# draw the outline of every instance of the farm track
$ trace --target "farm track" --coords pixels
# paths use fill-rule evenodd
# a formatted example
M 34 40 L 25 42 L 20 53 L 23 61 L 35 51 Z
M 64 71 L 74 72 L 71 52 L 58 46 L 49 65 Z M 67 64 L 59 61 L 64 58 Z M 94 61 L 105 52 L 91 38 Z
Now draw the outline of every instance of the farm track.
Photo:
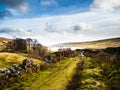
M 50 72 L 42 72 L 37 80 L 36 81 L 32 83 L 33 84 L 25 89 L 26 90 L 64 90 L 66 86 L 68 83 L 68 82 L 71 78 L 73 74 L 74 70 L 76 67 L 76 65 L 79 61 L 79 59 L 72 58 L 72 59 L 67 60 L 67 62 L 61 63 L 60 64 L 60 70 L 58 67 L 57 69 Z M 47 76 L 43 77 L 41 75 L 43 73 L 48 73 Z M 62 65 L 63 64 L 65 65 Z
M 52 77 L 53 78 L 62 70 L 64 70 L 72 63 L 70 61 L 69 64 L 62 69 L 60 70 L 59 69 L 57 70 L 53 73 L 50 73 L 52 74 L 47 77 L 46 76 L 46 80 L 41 84 L 41 86 L 45 84 L 45 83 L 50 81 Z

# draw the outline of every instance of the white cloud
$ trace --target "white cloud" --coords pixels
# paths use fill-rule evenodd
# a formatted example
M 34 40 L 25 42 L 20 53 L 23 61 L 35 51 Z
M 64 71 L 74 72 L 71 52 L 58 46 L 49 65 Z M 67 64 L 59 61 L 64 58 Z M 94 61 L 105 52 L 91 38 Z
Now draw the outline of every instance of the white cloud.
M 81 22 L 80 24 L 81 30 L 92 30 L 93 28 L 94 27 L 90 24 L 86 24 L 88 23 Z
M 40 5 L 43 6 L 57 6 L 58 4 L 56 0 L 41 0 Z
M 23 3 L 23 4 L 18 7 L 18 8 L 21 12 L 26 13 L 29 9 L 29 7 L 27 3 Z
M 117 8 L 120 8 L 120 0 L 94 0 L 92 6 L 91 4 L 91 9 L 94 10 L 107 11 L 113 11 Z
M 24 13 L 28 11 L 29 6 L 26 0 L 0 0 L 0 4 L 2 4 L 6 6 L 3 8 L 11 12 L 12 13 L 11 11 L 15 11 L 13 12 L 18 11 L 19 12 L 20 11 Z
M 39 40 L 41 44 L 48 45 L 56 44 L 57 43 L 68 42 L 72 41 L 70 42 L 95 40 L 105 38 L 115 37 L 120 36 L 120 13 L 114 13 L 102 12 L 98 12 L 88 11 L 90 12 L 85 12 L 77 14 L 69 15 L 51 16 L 44 17 L 40 17 L 24 19 L 19 19 L 7 20 L 1 23 L 1 27 L 0 28 L 8 27 L 12 27 L 21 28 L 23 29 L 23 35 L 21 35 L 17 32 L 14 34 L 17 36 L 24 37 L 24 38 L 28 37 L 35 38 Z M 53 28 L 54 26 L 54 30 L 51 32 L 49 32 L 45 30 L 46 26 L 46 22 L 47 23 L 51 26 L 51 24 Z M 74 32 L 72 27 L 76 25 L 80 25 L 79 26 L 81 30 Z M 28 32 L 27 30 L 32 30 L 32 32 Z M 13 34 L 7 34 L 7 33 L 5 34 L 9 36 Z
M 8 27 L 3 27 L 5 28 L 0 28 L 0 34 L 4 34 L 9 35 L 12 37 L 14 36 L 19 37 L 25 36 L 29 36 L 31 32 L 28 30 L 23 30 L 22 28 Z
M 48 25 L 50 24 L 46 23 L 44 30 L 48 32 L 55 32 L 55 27 L 52 25 Z
M 90 24 L 83 22 L 78 23 L 80 24 L 74 25 L 73 25 L 71 29 L 73 29 L 73 31 L 86 30 L 93 30 L 94 28 L 95 27 L 91 24 Z

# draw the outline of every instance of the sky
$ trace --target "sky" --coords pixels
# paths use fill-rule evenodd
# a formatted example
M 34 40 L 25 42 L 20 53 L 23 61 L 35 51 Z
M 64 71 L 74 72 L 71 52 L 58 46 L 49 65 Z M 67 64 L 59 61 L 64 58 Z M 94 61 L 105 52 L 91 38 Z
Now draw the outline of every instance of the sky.
M 31 38 L 36 39 L 42 44 L 48 46 L 60 43 L 69 42 L 77 42 L 90 41 L 104 39 L 111 38 L 120 37 L 120 0 L 0 0 L 0 37 L 15 38 Z

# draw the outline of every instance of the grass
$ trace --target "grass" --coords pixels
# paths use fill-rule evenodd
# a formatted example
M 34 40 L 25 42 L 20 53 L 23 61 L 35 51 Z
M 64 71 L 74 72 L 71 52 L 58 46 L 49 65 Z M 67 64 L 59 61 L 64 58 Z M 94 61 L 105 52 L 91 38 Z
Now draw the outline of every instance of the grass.
M 68 47 L 72 47 L 83 48 L 84 49 L 85 48 L 89 48 L 98 49 L 110 47 L 120 46 L 120 37 L 116 38 L 114 38 L 101 40 L 95 41 L 81 42 L 73 42 L 63 43 L 64 46 Z M 54 45 L 54 46 L 58 46 L 58 47 L 62 44 L 56 44 L 58 45 Z
M 75 73 L 74 70 L 75 69 L 77 65 L 76 65 L 79 61 L 79 59 L 77 58 L 70 58 L 68 59 L 62 60 L 60 61 L 56 64 L 54 64 L 48 67 L 46 70 L 38 72 L 38 73 L 27 74 L 27 73 L 22 76 L 25 77 L 21 79 L 19 78 L 15 80 L 18 80 L 14 83 L 13 83 L 11 87 L 7 88 L 7 87 L 2 90 L 65 90 L 66 86 L 73 75 Z
M 24 86 L 23 86 L 25 90 L 30 90 L 28 89 L 33 90 L 65 90 L 65 88 L 68 83 L 68 82 L 71 78 L 74 73 L 74 70 L 76 66 L 77 62 L 79 62 L 79 60 L 77 59 L 69 58 L 71 59 L 63 60 L 62 60 L 58 63 L 51 66 L 46 70 L 45 71 L 41 71 L 33 76 L 32 77 L 32 78 L 31 78 L 25 82 Z M 32 79 L 33 77 L 35 79 Z
M 13 41 L 11 39 L 0 37 L 0 50 L 1 50 L 6 46 L 4 45 L 10 41 Z
M 107 88 L 106 84 L 104 80 L 104 78 L 101 74 L 100 71 L 100 67 L 97 65 L 93 65 L 92 64 L 92 60 L 90 58 L 86 58 L 85 60 L 84 58 L 84 65 L 83 69 L 84 67 L 83 71 L 78 71 L 81 72 L 82 76 L 83 77 L 79 77 L 81 78 L 79 82 L 79 88 L 76 89 L 79 90 L 107 90 Z M 92 65 L 92 67 L 93 68 L 89 67 Z
M 27 58 L 27 54 L 19 53 L 10 53 L 4 52 L 0 52 L 0 68 L 6 68 L 13 64 L 20 64 L 23 60 L 23 59 Z M 34 59 L 35 63 L 40 63 L 42 62 L 36 59 L 35 60 Z

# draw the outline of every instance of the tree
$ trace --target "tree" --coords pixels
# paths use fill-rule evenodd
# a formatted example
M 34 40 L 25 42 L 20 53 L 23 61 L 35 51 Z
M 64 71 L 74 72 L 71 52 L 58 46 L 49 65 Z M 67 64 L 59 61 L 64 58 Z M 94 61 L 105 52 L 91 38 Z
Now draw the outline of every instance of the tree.
M 31 50 L 31 45 L 33 42 L 34 41 L 30 38 L 27 38 L 26 40 L 28 47 L 29 53 Z
M 25 39 L 17 38 L 13 40 L 15 41 L 14 42 L 13 46 L 15 51 L 23 51 L 27 50 L 27 44 Z

